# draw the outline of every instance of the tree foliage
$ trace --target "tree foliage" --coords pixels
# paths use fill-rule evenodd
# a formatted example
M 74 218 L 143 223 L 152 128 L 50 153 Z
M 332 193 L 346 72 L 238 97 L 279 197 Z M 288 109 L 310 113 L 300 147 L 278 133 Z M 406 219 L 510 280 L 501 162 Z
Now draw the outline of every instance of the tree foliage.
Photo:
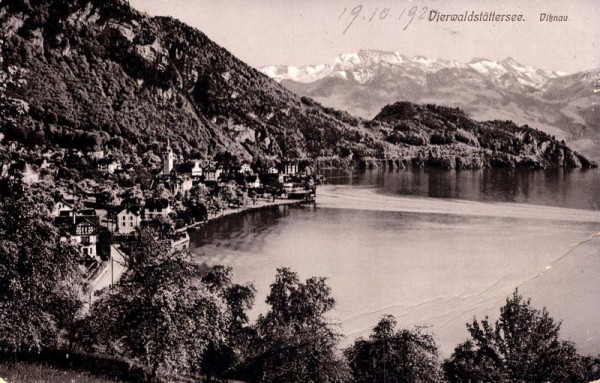
M 140 244 L 129 249 L 131 268 L 115 288 L 93 306 L 90 318 L 92 325 L 85 329 L 83 338 L 104 352 L 114 352 L 121 356 L 131 358 L 149 367 L 151 379 L 163 375 L 192 373 L 198 375 L 221 377 L 235 372 L 235 368 L 239 363 L 239 346 L 243 341 L 248 318 L 246 311 L 253 305 L 255 292 L 253 285 L 239 285 L 232 282 L 232 268 L 216 266 L 206 271 L 189 261 L 187 253 L 170 251 L 169 246 L 157 242 L 143 231 Z
M 81 276 L 78 268 L 79 252 L 68 243 L 60 241 L 59 234 L 52 222 L 47 209 L 48 196 L 28 190 L 23 191 L 18 189 L 4 189 L 0 196 L 0 351 L 6 353 L 37 352 L 60 345 L 64 331 L 69 331 L 81 304 Z
M 166 246 L 150 243 L 138 255 L 135 267 L 127 273 L 114 290 L 93 307 L 92 318 L 96 323 L 96 329 L 99 333 L 98 339 L 107 340 L 105 346 L 116 350 L 124 356 L 131 357 L 150 367 L 152 377 L 156 377 L 160 372 L 182 372 L 189 371 L 200 362 L 203 353 L 210 342 L 220 342 L 224 337 L 229 321 L 226 304 L 216 293 L 197 281 L 200 277 L 199 269 L 187 261 L 184 253 L 171 253 Z
M 247 312 L 253 305 L 256 291 L 253 285 L 241 285 L 232 283 L 232 268 L 218 265 L 213 267 L 202 277 L 202 281 L 205 286 L 226 302 L 228 309 L 229 319 L 224 341 L 220 342 L 210 342 L 202 358 L 200 369 L 201 373 L 209 379 L 214 378 L 220 379 L 239 376 L 244 357 L 243 351 L 247 349 L 252 339 L 253 331 L 248 327 L 249 319 Z
M 257 336 L 251 347 L 248 364 L 247 377 L 248 382 L 266 382 L 279 383 L 296 381 L 307 382 L 341 382 L 347 379 L 347 370 L 336 349 L 339 336 L 325 316 L 335 305 L 335 301 L 331 296 L 331 291 L 323 278 L 311 278 L 301 283 L 297 274 L 286 268 L 277 269 L 277 274 L 266 301 L 272 307 L 268 313 L 259 317 L 256 327 Z
M 457 346 L 451 357 L 444 365 L 446 376 L 450 382 L 584 382 L 588 373 L 584 359 L 578 355 L 573 344 L 559 338 L 560 323 L 555 323 L 544 307 L 541 311 L 532 307 L 530 300 L 526 300 L 515 291 L 500 310 L 500 318 L 493 324 L 486 318 L 479 323 L 476 319 L 466 326 L 472 338 Z
M 353 345 L 344 351 L 351 370 L 353 378 L 355 383 L 386 382 L 392 383 L 409 382 L 435 382 L 440 381 L 440 375 L 439 352 L 433 336 L 423 331 L 423 327 L 412 330 L 403 329 L 395 331 L 397 322 L 393 316 L 389 315 L 383 317 L 375 327 L 369 339 L 357 339 Z

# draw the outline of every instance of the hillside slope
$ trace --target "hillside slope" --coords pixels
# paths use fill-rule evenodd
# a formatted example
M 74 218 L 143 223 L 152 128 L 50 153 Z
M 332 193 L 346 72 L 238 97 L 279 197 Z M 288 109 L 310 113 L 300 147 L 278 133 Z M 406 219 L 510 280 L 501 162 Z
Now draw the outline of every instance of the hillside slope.
M 76 1 L 69 5 L 61 1 L 22 1 L 2 3 L 0 10 L 0 28 L 2 37 L 3 71 L 16 79 L 6 88 L 6 95 L 21 104 L 26 111 L 11 116 L 19 127 L 17 134 L 69 145 L 78 140 L 90 144 L 98 143 L 125 150 L 142 152 L 164 143 L 169 136 L 177 152 L 188 154 L 194 150 L 204 157 L 227 149 L 245 159 L 258 155 L 297 157 L 318 151 L 323 141 L 314 131 L 339 138 L 339 144 L 344 145 L 344 136 L 357 134 L 356 129 L 340 119 L 301 103 L 300 98 L 245 64 L 207 38 L 204 34 L 176 20 L 169 18 L 149 18 L 133 10 L 119 1 Z M 356 123 L 354 119 L 337 112 L 341 118 Z
M 410 146 L 415 152 L 411 161 L 413 165 L 422 163 L 426 166 L 450 169 L 505 168 L 545 168 L 555 166 L 569 168 L 582 168 L 597 167 L 595 163 L 544 133 L 526 126 L 520 127 L 510 121 L 497 120 L 482 122 L 473 121 L 460 109 L 431 105 L 418 105 L 407 102 L 399 102 L 386 106 L 374 119 L 372 124 L 378 127 L 388 142 L 401 146 Z
M 498 62 L 479 58 L 466 63 L 448 60 L 419 57 L 407 57 L 397 52 L 363 50 L 356 53 L 339 55 L 329 64 L 302 67 L 290 66 L 267 66 L 260 70 L 298 94 L 314 98 L 324 105 L 348 111 L 353 114 L 367 118 L 375 116 L 384 105 L 402 100 L 418 103 L 434 103 L 460 108 L 467 111 L 471 117 L 478 120 L 509 119 L 519 124 L 527 124 L 562 139 L 595 157 L 600 157 L 600 131 L 599 127 L 600 111 L 597 107 L 599 95 L 593 91 L 600 86 L 600 69 L 568 75 L 523 65 L 510 58 Z
M 445 109 L 414 106 L 419 112 L 410 118 L 422 121 L 405 132 L 395 131 L 379 118 L 368 122 L 347 113 L 324 107 L 310 99 L 298 96 L 241 61 L 213 42 L 201 32 L 171 18 L 144 16 L 120 0 L 79 0 L 68 3 L 56 0 L 15 0 L 0 4 L 1 63 L 0 68 L 0 132 L 9 140 L 15 139 L 30 145 L 60 146 L 84 150 L 101 147 L 137 157 L 150 151 L 158 153 L 169 137 L 176 154 L 207 159 L 225 150 L 244 159 L 264 158 L 272 161 L 295 158 L 334 160 L 337 164 L 355 164 L 392 159 L 399 166 L 439 166 L 433 161 L 421 161 L 431 152 L 446 156 L 477 158 L 452 167 L 522 166 L 540 168 L 558 166 L 570 167 L 591 166 L 590 162 L 547 135 L 509 123 L 510 129 L 501 124 L 474 122 L 460 111 L 460 119 L 481 133 L 470 140 L 439 141 L 434 136 L 439 128 L 455 134 L 453 122 L 446 123 Z M 536 137 L 537 150 L 523 140 L 524 132 Z M 402 134 L 420 135 L 423 140 L 402 139 Z M 493 160 L 499 153 L 508 156 L 507 162 Z M 562 152 L 560 156 L 548 153 L 548 146 Z M 580 160 L 561 161 L 572 157 Z

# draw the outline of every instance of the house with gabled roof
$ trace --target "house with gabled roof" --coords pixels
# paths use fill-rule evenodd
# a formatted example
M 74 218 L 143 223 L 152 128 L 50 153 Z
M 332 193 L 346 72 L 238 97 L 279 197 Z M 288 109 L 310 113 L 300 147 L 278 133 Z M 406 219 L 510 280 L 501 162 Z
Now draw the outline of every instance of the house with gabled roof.
M 63 211 L 60 216 L 55 219 L 55 223 L 59 229 L 61 241 L 69 241 L 80 247 L 82 254 L 93 258 L 97 257 L 98 227 L 98 217 L 94 215 L 80 215 L 74 211 Z
M 177 174 L 183 176 L 187 175 L 193 178 L 197 178 L 202 177 L 203 173 L 203 168 L 199 160 L 196 160 L 180 164 L 176 167 Z
M 247 162 L 243 162 L 241 166 L 240 165 L 239 173 L 250 175 L 254 173 L 252 168 L 250 164 Z
M 257 189 L 263 186 L 258 175 L 250 175 L 246 177 L 246 184 L 249 189 Z
M 156 219 L 161 216 L 165 219 L 173 210 L 173 209 L 170 203 L 167 199 L 162 198 L 156 199 L 157 198 L 146 201 L 143 212 L 143 219 L 148 220 Z
M 61 198 L 57 201 L 56 201 L 51 212 L 52 216 L 56 217 L 60 216 L 62 212 L 73 212 L 75 209 L 75 200 L 72 198 Z
M 139 227 L 142 220 L 142 215 L 140 209 L 130 208 L 124 208 L 117 213 L 117 226 L 116 231 L 121 234 L 129 234 L 135 231 Z
M 221 167 L 217 166 L 210 165 L 204 168 L 204 181 L 213 182 L 217 182 L 222 174 L 223 170 Z

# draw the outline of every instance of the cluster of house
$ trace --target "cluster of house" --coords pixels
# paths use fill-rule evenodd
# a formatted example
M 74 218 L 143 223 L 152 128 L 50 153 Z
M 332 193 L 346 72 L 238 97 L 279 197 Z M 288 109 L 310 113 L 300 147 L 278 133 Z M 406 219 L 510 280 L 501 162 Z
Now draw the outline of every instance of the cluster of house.
M 167 148 L 161 153 L 162 165 L 160 172 L 155 176 L 153 187 L 163 184 L 172 194 L 185 193 L 198 183 L 215 184 L 223 180 L 224 176 L 231 175 L 232 170 L 243 176 L 245 181 L 245 187 L 249 189 L 259 189 L 263 187 L 263 182 L 267 176 L 270 180 L 274 177 L 287 188 L 291 188 L 290 179 L 294 176 L 300 174 L 297 161 L 283 164 L 279 168 L 274 166 L 269 167 L 259 174 L 254 171 L 250 163 L 244 162 L 236 169 L 226 169 L 220 164 L 214 162 L 199 160 L 194 160 L 176 164 L 176 157 L 167 140 Z M 105 156 L 102 150 L 94 153 L 97 160 L 97 170 L 102 173 L 112 174 L 123 169 L 120 161 L 111 155 Z
M 73 242 L 80 246 L 82 253 L 92 258 L 99 257 L 99 236 L 102 227 L 118 236 L 128 236 L 143 224 L 158 221 L 162 218 L 168 218 L 174 210 L 170 199 L 160 198 L 149 199 L 136 204 L 122 205 L 115 214 L 109 214 L 108 206 L 100 206 L 92 201 L 77 200 L 74 196 L 62 195 L 56 199 L 52 214 L 61 234 L 61 240 Z M 161 154 L 162 165 L 154 175 L 151 188 L 156 188 L 162 184 L 172 195 L 183 194 L 195 185 L 202 183 L 208 186 L 222 186 L 227 183 L 243 180 L 243 187 L 248 190 L 259 190 L 266 184 L 279 183 L 290 196 L 298 189 L 300 193 L 308 193 L 297 182 L 302 175 L 296 162 L 285 163 L 278 167 L 272 166 L 255 172 L 250 163 L 245 162 L 234 168 L 226 168 L 220 163 L 196 160 L 176 164 L 176 157 L 167 141 L 167 147 Z M 75 154 L 93 161 L 100 173 L 111 174 L 121 171 L 124 167 L 118 159 L 102 150 L 95 150 L 90 152 Z M 37 182 L 38 172 L 23 160 L 12 163 L 2 164 L 0 171 L 1 177 L 17 177 L 29 184 Z M 173 247 L 186 247 L 185 238 L 177 237 L 172 240 Z M 44 153 L 44 161 L 50 164 L 54 154 L 65 156 L 66 152 Z M 11 145 L 11 152 L 19 150 L 18 146 Z M 299 194 L 302 199 L 304 194 Z
M 55 203 L 51 213 L 54 218 L 55 224 L 59 229 L 62 241 L 69 241 L 79 246 L 83 254 L 92 258 L 96 258 L 100 255 L 98 250 L 99 240 L 99 234 L 102 227 L 116 235 L 128 235 L 134 232 L 144 222 L 148 222 L 159 219 L 161 216 L 167 218 L 173 209 L 170 202 L 165 199 L 149 199 L 142 208 L 122 208 L 115 217 L 109 217 L 107 210 L 85 207 L 86 202 L 77 200 L 74 196 L 61 196 Z M 180 237 L 172 238 L 176 243 L 173 247 L 186 246 L 180 242 Z
M 261 173 L 256 173 L 249 162 L 244 162 L 235 169 L 225 169 L 221 164 L 199 160 L 195 160 L 177 164 L 175 162 L 175 156 L 168 142 L 166 148 L 162 155 L 162 169 L 155 179 L 156 186 L 161 183 L 173 194 L 180 192 L 184 193 L 189 190 L 195 185 L 199 183 L 210 185 L 222 183 L 234 172 L 243 177 L 245 189 L 261 189 L 264 185 L 264 181 L 275 179 L 286 187 L 291 188 L 294 186 L 289 181 L 294 177 L 300 174 L 299 167 L 297 162 L 291 162 L 282 164 L 280 168 L 272 166 L 267 168 Z

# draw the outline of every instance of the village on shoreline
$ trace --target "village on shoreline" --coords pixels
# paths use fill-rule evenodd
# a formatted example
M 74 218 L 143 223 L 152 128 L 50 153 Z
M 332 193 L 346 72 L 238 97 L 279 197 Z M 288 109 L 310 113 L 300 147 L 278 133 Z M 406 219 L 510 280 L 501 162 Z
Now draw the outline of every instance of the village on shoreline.
M 9 142 L 0 164 L 0 178 L 19 182 L 25 187 L 34 187 L 51 191 L 52 199 L 51 215 L 63 241 L 70 242 L 79 248 L 84 260 L 83 264 L 89 285 L 89 303 L 94 300 L 93 294 L 117 282 L 127 268 L 128 245 L 139 239 L 141 229 L 151 233 L 154 239 L 175 251 L 188 249 L 190 245 L 188 231 L 217 218 L 253 209 L 288 204 L 314 203 L 317 185 L 325 182 L 324 177 L 313 174 L 312 168 L 298 161 L 287 161 L 269 166 L 241 161 L 227 153 L 218 155 L 212 160 L 183 160 L 175 154 L 168 140 L 158 159 L 145 174 L 140 174 L 139 167 L 104 150 L 80 151 L 63 149 L 40 151 L 29 151 L 15 142 Z M 77 176 L 70 172 L 78 169 L 85 170 Z

